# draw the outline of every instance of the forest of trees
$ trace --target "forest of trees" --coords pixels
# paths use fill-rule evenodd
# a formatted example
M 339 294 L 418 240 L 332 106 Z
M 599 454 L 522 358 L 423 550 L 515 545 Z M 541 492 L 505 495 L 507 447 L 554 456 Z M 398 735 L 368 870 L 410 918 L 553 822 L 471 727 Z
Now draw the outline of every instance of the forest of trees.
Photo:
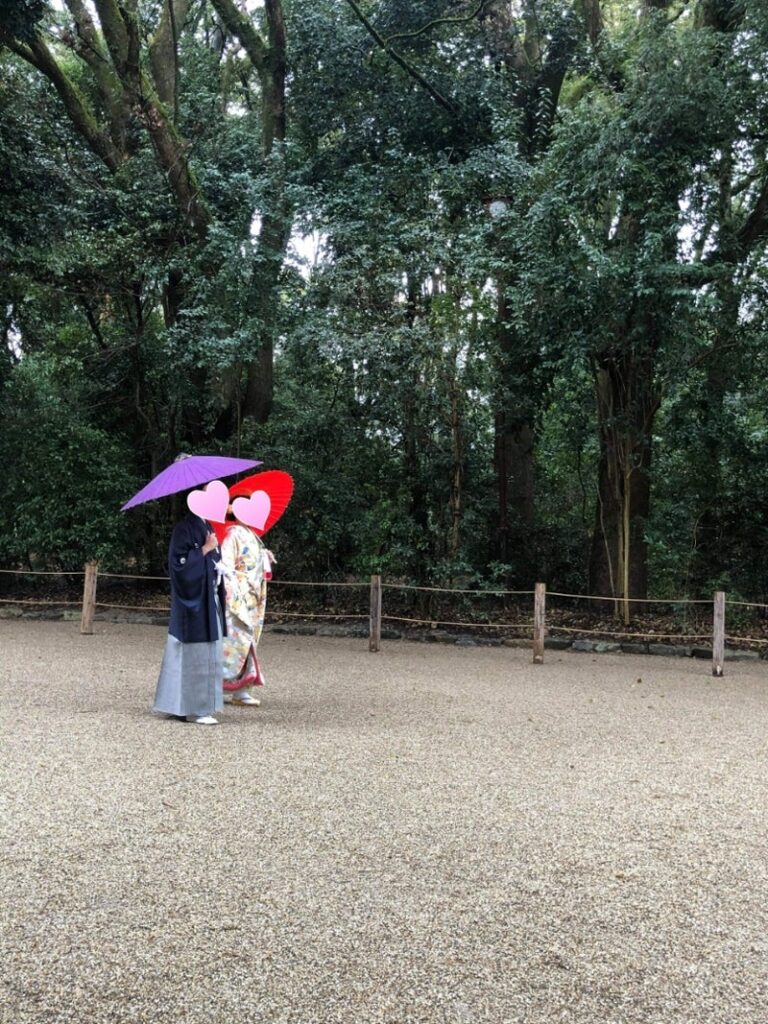
M 284 573 L 294 578 L 331 579 L 375 573 L 418 582 L 530 587 L 535 579 L 597 595 L 709 596 L 714 588 L 764 600 L 768 589 L 768 3 L 729 0 L 0 0 L 0 465 L 0 566 L 80 569 L 84 561 L 162 570 L 173 501 L 119 513 L 120 504 L 181 451 L 248 456 L 295 475 L 296 495 L 273 540 Z

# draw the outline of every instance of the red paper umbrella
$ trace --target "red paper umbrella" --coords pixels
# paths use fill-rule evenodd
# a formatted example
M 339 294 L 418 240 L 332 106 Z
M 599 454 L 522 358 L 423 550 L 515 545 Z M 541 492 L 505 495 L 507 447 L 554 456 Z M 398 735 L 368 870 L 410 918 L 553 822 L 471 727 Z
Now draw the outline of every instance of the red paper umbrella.
M 290 502 L 294 488 L 293 478 L 286 472 L 277 470 L 270 470 L 253 474 L 229 488 L 230 500 L 240 497 L 253 499 L 253 495 L 262 492 L 267 496 L 269 503 L 269 510 L 262 528 L 251 524 L 251 528 L 260 537 L 264 536 L 280 518 Z M 230 521 L 226 523 L 212 523 L 221 545 L 229 528 L 234 524 Z

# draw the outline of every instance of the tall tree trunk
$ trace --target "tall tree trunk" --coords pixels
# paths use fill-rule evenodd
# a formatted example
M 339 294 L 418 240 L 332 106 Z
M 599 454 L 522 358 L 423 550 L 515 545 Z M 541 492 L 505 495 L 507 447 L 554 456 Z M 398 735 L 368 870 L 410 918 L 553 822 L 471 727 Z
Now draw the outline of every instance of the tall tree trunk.
M 287 49 L 285 25 L 281 0 L 264 0 L 267 32 L 267 41 L 256 30 L 249 14 L 237 6 L 233 0 L 213 0 L 213 4 L 228 30 L 237 38 L 247 53 L 259 77 L 262 94 L 262 152 L 271 176 L 268 203 L 270 208 L 263 216 L 251 283 L 251 308 L 259 327 L 256 351 L 249 359 L 240 413 L 258 423 L 266 422 L 272 409 L 274 392 L 274 345 L 277 328 L 278 284 L 291 229 L 292 213 L 286 194 L 286 171 L 284 145 L 286 134 L 286 99 Z M 230 410 L 219 418 L 221 423 L 235 419 Z M 231 392 L 228 401 L 232 408 L 239 397 Z
M 712 285 L 716 301 L 711 350 L 704 365 L 705 381 L 699 413 L 699 422 L 703 451 L 703 459 L 698 475 L 700 481 L 699 502 L 693 530 L 693 556 L 691 560 L 689 581 L 695 592 L 704 592 L 712 578 L 720 575 L 726 567 L 723 563 L 724 554 L 720 539 L 724 527 L 723 514 L 721 460 L 722 448 L 722 424 L 725 398 L 733 373 L 732 356 L 739 326 L 740 295 L 734 279 L 739 254 L 732 213 L 734 160 L 733 145 L 723 147 L 720 159 L 717 208 L 718 246 L 721 257 L 734 267 L 732 273 L 719 275 Z M 727 31 L 720 19 L 728 18 L 730 4 L 703 4 L 699 13 L 705 23 L 719 31 Z
M 403 361 L 400 372 L 406 384 L 403 390 L 403 466 L 407 493 L 409 497 L 408 518 L 414 529 L 413 558 L 410 570 L 412 578 L 418 581 L 426 580 L 431 559 L 431 534 L 429 518 L 429 497 L 425 474 L 422 464 L 426 447 L 420 412 L 421 407 L 420 396 L 424 391 L 423 362 L 407 349 L 403 351 Z M 428 307 L 428 300 L 421 296 L 418 282 L 415 276 L 408 275 L 406 285 L 407 302 L 405 320 L 411 330 Z M 429 616 L 430 595 L 423 592 L 414 592 L 415 607 L 420 615 Z
M 502 390 L 494 420 L 494 463 L 497 491 L 497 519 L 495 556 L 502 564 L 515 563 L 520 577 L 533 570 L 533 561 L 529 556 L 534 520 L 535 397 L 531 394 L 532 378 L 539 353 L 521 353 L 517 337 L 508 322 L 508 312 L 504 290 L 500 286 L 497 313 L 497 330 L 500 358 L 500 375 Z M 510 386 L 513 379 L 528 384 L 524 395 L 519 388 Z
M 545 25 L 540 5 L 530 2 L 512 6 L 503 0 L 490 0 L 479 14 L 490 60 L 500 71 L 506 67 L 513 102 L 519 116 L 517 141 L 521 160 L 532 165 L 550 144 L 564 78 L 577 50 L 580 31 L 595 42 L 603 29 L 599 0 L 587 0 L 578 6 L 582 26 L 579 32 L 569 14 Z M 497 505 L 492 555 L 503 564 L 515 564 L 517 576 L 523 581 L 535 571 L 535 558 L 532 550 L 535 504 L 535 450 L 537 413 L 541 399 L 535 390 L 533 378 L 541 363 L 540 351 L 534 348 L 525 351 L 508 322 L 503 282 L 499 282 L 499 300 L 497 320 L 501 391 L 494 417 L 494 467 L 496 479 Z M 520 255 L 508 256 L 512 274 Z
M 693 555 L 690 567 L 689 582 L 694 591 L 703 595 L 709 590 L 710 580 L 726 571 L 728 554 L 720 541 L 726 528 L 727 503 L 724 499 L 722 478 L 723 420 L 726 396 L 734 376 L 733 361 L 739 327 L 739 294 L 732 280 L 723 278 L 714 285 L 718 301 L 711 353 L 704 364 L 705 377 L 698 417 L 703 456 L 697 474 L 699 498 L 692 539 Z
M 183 406 L 179 411 L 178 422 L 178 441 L 193 448 L 200 446 L 207 440 L 202 414 L 209 390 L 209 374 L 204 366 L 192 366 L 187 373 L 187 388 Z M 181 271 L 177 268 L 170 268 L 163 293 L 163 311 L 165 327 L 170 328 L 174 326 L 183 307 L 187 292 L 187 284 Z
M 622 345 L 595 358 L 593 366 L 597 404 L 600 456 L 598 471 L 598 491 L 589 568 L 590 593 L 625 599 L 622 605 L 625 621 L 634 609 L 626 598 L 647 598 L 648 584 L 647 550 L 645 527 L 650 508 L 651 431 L 659 400 L 654 381 L 655 345 L 646 338 L 641 345 Z
M 494 463 L 497 486 L 497 514 L 498 518 L 496 556 L 500 562 L 507 563 L 513 560 L 518 566 L 518 571 L 523 573 L 528 565 L 528 548 L 534 524 L 534 502 L 535 496 L 534 475 L 535 437 L 532 423 L 522 420 L 510 408 L 497 411 L 494 420 Z
M 257 423 L 265 423 L 269 417 L 273 403 L 274 390 L 273 369 L 273 342 L 269 332 L 265 331 L 262 335 L 260 346 L 256 357 L 249 365 L 247 372 L 247 377 L 243 408 L 243 415 L 250 417 Z
M 448 545 L 448 555 L 451 560 L 457 560 L 461 539 L 461 523 L 463 508 L 463 450 L 461 428 L 460 390 L 457 375 L 456 355 L 455 350 L 451 355 L 450 377 L 448 381 L 448 389 L 450 417 L 451 453 L 450 495 L 450 525 Z

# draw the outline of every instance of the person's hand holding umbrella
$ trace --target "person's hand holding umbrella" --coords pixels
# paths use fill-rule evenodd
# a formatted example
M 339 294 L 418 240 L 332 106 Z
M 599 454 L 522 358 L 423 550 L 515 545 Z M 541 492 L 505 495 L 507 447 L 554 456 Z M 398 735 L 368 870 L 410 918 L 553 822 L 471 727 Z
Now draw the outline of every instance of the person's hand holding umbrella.
M 214 531 L 208 532 L 208 534 L 205 542 L 201 550 L 204 556 L 205 555 L 219 547 L 218 539 Z

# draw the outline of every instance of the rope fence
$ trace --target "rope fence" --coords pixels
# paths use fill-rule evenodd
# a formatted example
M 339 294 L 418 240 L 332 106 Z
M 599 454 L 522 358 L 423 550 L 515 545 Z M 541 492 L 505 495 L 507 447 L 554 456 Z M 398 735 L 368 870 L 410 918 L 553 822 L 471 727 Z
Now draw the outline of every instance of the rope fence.
M 362 613 L 330 613 L 308 612 L 289 612 L 281 610 L 278 614 L 279 618 L 289 617 L 306 619 L 311 618 L 332 619 L 336 620 L 341 619 L 352 619 L 359 620 L 367 617 Z
M 84 576 L 85 574 L 83 570 L 73 571 L 55 571 L 33 570 L 24 570 L 0 569 L 0 573 L 5 574 L 28 576 L 30 575 L 51 576 Z
M 408 591 L 414 591 L 438 593 L 447 593 L 480 595 L 498 597 L 511 595 L 524 596 L 533 596 L 534 590 L 487 590 L 443 588 L 401 584 L 396 584 L 382 583 L 382 589 L 394 589 Z
M 473 628 L 516 629 L 531 630 L 533 623 L 502 623 L 492 622 L 488 623 L 468 622 L 462 622 L 437 619 L 431 619 L 411 618 L 386 614 L 381 616 L 383 621 L 393 621 L 417 624 L 421 625 L 440 626 L 468 627 Z
M 629 599 L 552 591 L 548 592 L 544 583 L 536 583 L 534 590 L 471 589 L 423 586 L 387 582 L 383 583 L 380 575 L 373 575 L 369 581 L 322 581 L 273 580 L 271 585 L 333 589 L 369 589 L 369 612 L 276 612 L 276 618 L 355 620 L 368 618 L 369 651 L 380 651 L 382 621 L 421 626 L 524 632 L 531 636 L 534 664 L 543 663 L 546 636 L 550 634 L 573 634 L 647 641 L 710 642 L 712 647 L 712 674 L 722 677 L 726 643 L 767 646 L 768 638 L 740 636 L 725 632 L 726 607 L 767 610 L 767 603 L 727 599 L 724 591 L 716 591 L 712 600 L 681 598 L 633 598 Z M 547 623 L 546 597 L 569 600 L 605 602 L 623 606 L 629 604 L 680 606 L 694 605 L 712 607 L 712 627 L 710 632 L 682 633 L 604 629 L 600 625 L 590 628 L 567 624 Z M 393 591 L 495 597 L 533 598 L 533 618 L 518 622 L 483 622 L 399 615 L 383 611 L 382 595 Z M 99 578 L 119 580 L 139 580 L 147 582 L 168 582 L 168 576 L 145 576 L 137 574 L 99 572 L 97 562 L 87 562 L 83 571 L 63 571 L 15 569 L 0 569 L 0 573 L 21 576 L 84 577 L 82 601 L 48 599 L 0 598 L 0 603 L 25 606 L 82 607 L 80 633 L 92 635 L 95 609 L 105 609 L 148 612 L 167 615 L 170 606 L 149 606 L 97 601 L 97 583 Z
M 615 597 L 588 595 L 579 595 L 552 591 L 548 591 L 548 596 L 581 600 L 624 604 L 625 603 L 634 604 L 689 605 L 710 605 L 711 601 L 704 599 L 670 599 L 648 598 L 630 598 L 626 603 L 623 597 Z
M 94 602 L 94 608 L 101 608 L 127 610 L 145 612 L 155 612 L 163 614 L 169 614 L 170 610 L 170 606 L 159 607 L 140 605 L 134 605 L 99 602 Z
M 140 580 L 149 581 L 154 581 L 169 582 L 169 576 L 145 576 L 130 574 L 120 574 L 101 572 L 98 574 L 103 578 Z
M 270 581 L 270 586 L 276 585 L 289 586 L 318 587 L 341 588 L 368 588 L 369 584 L 364 581 L 344 582 L 335 581 L 323 582 L 280 580 L 273 580 Z

